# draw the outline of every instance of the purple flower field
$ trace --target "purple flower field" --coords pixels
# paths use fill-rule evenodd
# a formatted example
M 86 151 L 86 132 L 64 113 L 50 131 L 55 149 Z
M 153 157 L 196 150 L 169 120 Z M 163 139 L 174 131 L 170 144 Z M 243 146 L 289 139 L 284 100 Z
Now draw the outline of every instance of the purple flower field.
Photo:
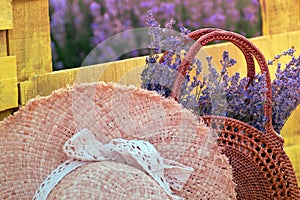
M 164 25 L 172 18 L 177 21 L 178 27 L 186 27 L 191 30 L 195 30 L 204 27 L 215 27 L 230 30 L 244 35 L 247 37 L 253 37 L 261 34 L 261 21 L 259 0 L 174 0 L 176 1 L 166 0 L 161 1 L 155 0 L 143 1 L 139 0 L 50 0 L 51 36 L 52 40 L 53 60 L 53 66 L 54 70 L 79 67 L 84 59 L 95 46 L 110 37 L 118 33 L 128 30 L 146 26 L 146 12 L 151 9 L 156 18 L 159 23 Z M 149 54 L 149 50 L 131 51 L 126 55 L 120 57 L 120 59 L 142 55 Z M 128 45 L 133 45 L 131 40 Z

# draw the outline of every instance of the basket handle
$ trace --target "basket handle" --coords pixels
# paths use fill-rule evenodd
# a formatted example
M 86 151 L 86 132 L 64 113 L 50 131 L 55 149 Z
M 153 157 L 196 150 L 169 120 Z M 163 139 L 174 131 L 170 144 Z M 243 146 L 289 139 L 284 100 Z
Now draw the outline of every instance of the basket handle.
M 232 41 L 233 44 L 239 48 L 242 52 L 245 58 L 247 65 L 247 76 L 249 79 L 248 85 L 247 86 L 251 83 L 254 78 L 255 74 L 255 66 L 253 56 L 248 52 L 246 47 L 245 47 L 239 43 L 237 43 L 234 41 Z M 216 31 L 222 31 L 221 29 L 213 28 L 202 28 L 189 33 L 187 36 L 191 38 L 193 40 L 197 40 L 201 37 L 209 33 Z M 168 53 L 168 51 L 166 51 L 162 56 L 159 61 L 161 63 L 163 62 L 165 57 Z M 187 40 L 186 43 L 188 42 Z
M 221 30 L 215 30 L 208 33 L 199 38 L 192 46 L 188 52 L 186 56 L 182 61 L 179 67 L 178 71 L 172 90 L 171 97 L 178 101 L 178 100 L 184 79 L 191 62 L 201 48 L 210 42 L 217 40 L 222 40 L 229 41 L 239 46 L 243 46 L 250 54 L 254 56 L 258 63 L 262 73 L 265 73 L 266 86 L 268 90 L 266 93 L 266 101 L 264 105 L 264 114 L 268 119 L 265 126 L 266 133 L 271 133 L 272 135 L 275 133 L 279 140 L 283 142 L 281 137 L 274 131 L 272 124 L 272 98 L 271 81 L 267 63 L 263 55 L 257 47 L 253 44 L 246 38 L 238 34 L 232 32 Z M 247 66 L 247 67 L 249 71 L 249 66 Z

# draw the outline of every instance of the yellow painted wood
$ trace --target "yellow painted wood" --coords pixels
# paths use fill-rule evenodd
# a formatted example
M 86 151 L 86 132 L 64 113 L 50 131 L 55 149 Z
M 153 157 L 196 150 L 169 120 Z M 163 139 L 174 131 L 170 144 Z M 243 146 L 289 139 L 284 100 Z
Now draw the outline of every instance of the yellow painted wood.
M 0 56 L 7 56 L 7 47 L 8 49 L 7 44 L 7 36 L 6 38 L 7 31 L 5 30 L 0 30 Z
M 145 57 L 137 57 L 139 58 L 134 58 L 115 62 L 96 65 L 59 71 L 56 71 L 51 73 L 38 75 L 33 77 L 28 81 L 24 81 L 19 83 L 20 93 L 20 101 L 21 105 L 25 105 L 28 100 L 37 96 L 37 95 L 44 96 L 51 94 L 51 92 L 62 87 L 66 87 L 67 85 L 71 85 L 75 83 L 100 81 L 111 82 L 111 81 L 126 85 L 134 85 L 138 86 L 140 83 L 139 75 L 144 67 L 145 63 Z
M 13 26 L 13 22 L 12 5 L 12 0 L 1 0 L 0 3 L 0 30 L 11 29 Z
M 17 80 L 15 79 L 7 79 L 3 80 L 0 80 L 0 111 L 6 110 L 10 108 L 13 108 L 18 107 L 18 97 Z
M 27 80 L 35 75 L 39 74 L 48 73 L 52 71 L 51 49 L 50 40 L 50 29 L 48 7 L 48 0 L 34 0 L 30 1 L 18 0 L 12 0 L 13 10 L 13 21 L 14 25 L 13 29 L 8 31 L 9 51 L 9 55 L 15 55 L 17 59 L 17 71 L 18 81 L 23 81 Z
M 298 106 L 296 110 L 293 111 L 286 123 L 281 132 L 281 133 L 285 140 L 285 145 L 287 146 L 291 146 L 295 145 L 300 144 L 300 106 Z
M 300 1 L 298 0 L 260 0 L 263 29 L 263 34 L 265 35 L 283 33 L 293 31 L 300 30 Z
M 0 57 L 0 111 L 6 110 L 10 108 L 13 108 L 18 107 L 18 88 L 17 84 L 16 63 L 16 57 L 14 56 L 9 56 L 5 57 Z
M 284 149 L 292 163 L 293 167 L 297 177 L 298 185 L 300 188 L 300 144 L 296 145 L 295 145 L 284 148 Z
M 292 47 L 298 50 L 296 54 L 300 52 L 300 31 L 294 31 L 294 32 L 272 35 L 263 36 L 250 39 L 262 52 L 267 60 L 272 60 L 275 56 Z M 229 51 L 230 57 L 234 58 L 238 61 L 235 67 L 229 68 L 229 71 L 233 73 L 237 71 L 241 73 L 241 77 L 246 75 L 246 63 L 243 55 L 237 47 L 230 43 L 223 43 L 221 44 L 208 46 L 204 48 L 205 51 L 201 50 L 200 54 L 197 55 L 198 58 L 202 57 L 202 59 L 205 59 L 205 56 L 209 55 L 213 55 L 213 62 L 215 65 L 220 67 L 220 61 L 222 58 L 222 54 L 224 50 Z M 275 65 L 269 67 L 271 78 L 274 79 L 277 66 Z M 284 57 L 279 61 L 286 64 L 290 60 L 289 57 Z M 257 66 L 255 71 L 259 72 L 259 68 Z M 203 60 L 203 64 L 205 64 L 205 60 Z
M 9 79 L 16 79 L 17 75 L 16 74 L 16 57 L 14 56 L 7 56 L 5 57 L 0 57 L 0 80 Z
M 41 75 L 34 76 L 29 81 L 19 84 L 23 85 L 20 92 L 22 97 L 21 102 L 23 104 L 30 98 L 32 98 L 37 95 L 49 95 L 55 88 L 63 87 L 67 84 L 73 84 L 74 82 L 85 81 L 109 81 L 118 82 L 125 85 L 130 84 L 138 86 L 140 85 L 140 73 L 142 70 L 145 63 L 145 57 L 139 57 L 131 59 L 105 64 L 98 65 L 59 71 Z M 264 54 L 267 60 L 272 58 L 276 55 L 293 46 L 297 49 L 300 49 L 300 31 L 270 36 L 264 36 L 251 39 L 252 42 L 257 45 Z M 246 73 L 246 64 L 243 57 L 238 48 L 231 44 L 227 43 L 208 46 L 201 50 L 197 57 L 203 59 L 203 64 L 207 63 L 204 58 L 208 55 L 212 55 L 214 64 L 218 67 L 220 67 L 219 61 L 221 60 L 222 53 L 225 49 L 230 52 L 230 56 L 237 60 L 237 66 L 231 69 L 232 72 L 240 71 L 243 77 Z M 271 76 L 274 77 L 276 66 L 274 66 L 270 71 Z

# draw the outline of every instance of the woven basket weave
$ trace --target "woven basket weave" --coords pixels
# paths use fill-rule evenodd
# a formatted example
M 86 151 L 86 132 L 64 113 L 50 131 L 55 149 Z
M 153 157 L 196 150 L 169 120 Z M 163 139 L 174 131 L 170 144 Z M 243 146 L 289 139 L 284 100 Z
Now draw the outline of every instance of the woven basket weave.
M 171 96 L 177 100 L 179 96 L 183 81 L 192 60 L 200 49 L 208 43 L 217 40 L 222 40 L 229 41 L 236 45 L 243 52 L 247 62 L 248 78 L 253 79 L 255 72 L 253 57 L 256 59 L 259 65 L 261 72 L 266 74 L 266 86 L 268 90 L 266 94 L 266 102 L 264 106 L 264 113 L 259 113 L 269 117 L 265 127 L 266 132 L 262 132 L 251 126 L 238 120 L 230 118 L 218 116 L 202 116 L 205 122 L 214 129 L 215 133 L 219 135 L 219 145 L 224 147 L 224 152 L 228 158 L 233 169 L 234 180 L 237 185 L 236 190 L 238 199 L 300 199 L 299 191 L 295 174 L 290 161 L 283 148 L 283 140 L 274 130 L 272 126 L 272 97 L 271 82 L 268 67 L 263 54 L 251 42 L 241 35 L 232 32 L 216 29 L 201 29 L 188 34 L 192 39 L 197 40 L 192 46 L 179 67 L 179 72 L 175 80 Z
M 68 158 L 63 152 L 63 146 L 67 140 L 83 128 L 88 128 L 98 140 L 105 144 L 115 138 L 147 140 L 154 145 L 162 157 L 176 161 L 186 166 L 192 167 L 194 170 L 181 191 L 174 191 L 177 195 L 187 199 L 235 199 L 235 185 L 232 180 L 232 170 L 225 155 L 221 154 L 217 142 L 217 137 L 212 137 L 212 132 L 190 112 L 182 107 L 175 101 L 171 99 L 166 99 L 155 93 L 131 87 L 125 87 L 110 83 L 92 83 L 74 86 L 67 89 L 60 89 L 48 97 L 38 98 L 31 101 L 12 116 L 0 123 L 0 199 L 31 199 L 43 180 L 54 170 Z M 82 166 L 65 176 L 49 195 L 47 199 L 56 199 L 60 198 L 75 199 L 166 199 L 167 195 L 150 176 L 139 170 L 127 165 L 105 161 L 88 164 Z

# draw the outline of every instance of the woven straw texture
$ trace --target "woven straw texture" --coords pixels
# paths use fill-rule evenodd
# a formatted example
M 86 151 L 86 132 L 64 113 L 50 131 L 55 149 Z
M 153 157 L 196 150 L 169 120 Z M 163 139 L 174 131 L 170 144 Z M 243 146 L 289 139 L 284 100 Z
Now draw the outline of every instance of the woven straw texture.
M 220 151 L 212 131 L 201 122 L 190 112 L 182 108 L 176 101 L 164 98 L 155 93 L 131 87 L 124 87 L 109 83 L 90 83 L 59 90 L 48 97 L 34 99 L 12 116 L 0 123 L 0 199 L 31 199 L 43 180 L 55 169 L 67 159 L 63 151 L 63 146 L 68 139 L 84 128 L 88 128 L 100 142 L 105 144 L 116 138 L 146 140 L 153 144 L 163 157 L 193 168 L 193 172 L 181 191 L 173 191 L 179 196 L 189 199 L 235 199 L 235 185 L 232 180 L 232 170 L 225 157 Z M 67 175 L 53 190 L 49 199 L 60 197 L 64 195 L 69 199 L 75 199 L 81 195 L 88 198 L 96 197 L 105 199 L 105 195 L 123 198 L 126 192 L 126 196 L 136 196 L 140 199 L 165 199 L 165 195 L 155 182 L 130 167 L 115 163 L 104 162 L 84 165 Z M 127 171 L 125 178 L 123 171 Z M 139 177 L 134 179 L 129 177 Z
M 216 116 L 203 116 L 204 121 L 213 128 L 215 133 L 219 136 L 218 140 L 233 169 L 233 175 L 236 185 L 237 199 L 300 199 L 300 195 L 296 178 L 292 165 L 283 148 L 283 140 L 274 130 L 272 126 L 272 95 L 270 75 L 267 64 L 263 55 L 249 40 L 242 36 L 232 32 L 216 29 L 201 29 L 188 34 L 191 38 L 197 40 L 192 46 L 181 64 L 172 91 L 172 97 L 178 99 L 184 78 L 192 60 L 201 48 L 210 42 L 217 40 L 223 40 L 231 42 L 241 49 L 247 61 L 248 76 L 251 80 L 255 72 L 253 57 L 258 61 L 261 72 L 266 74 L 266 87 L 268 91 L 266 94 L 266 102 L 264 106 L 264 113 L 257 113 L 260 115 L 264 114 L 269 119 L 266 124 L 264 133 L 247 124 L 237 120 L 229 118 Z
M 87 166 L 81 167 L 67 175 L 59 184 L 59 187 L 54 188 L 48 197 L 50 199 L 99 199 L 99 191 L 101 191 L 101 199 L 133 199 L 137 200 L 142 199 L 169 199 L 169 197 L 155 181 L 149 176 L 143 172 L 127 165 L 113 162 L 103 161 L 105 162 L 99 162 L 88 164 Z M 101 179 L 97 178 L 101 176 Z

